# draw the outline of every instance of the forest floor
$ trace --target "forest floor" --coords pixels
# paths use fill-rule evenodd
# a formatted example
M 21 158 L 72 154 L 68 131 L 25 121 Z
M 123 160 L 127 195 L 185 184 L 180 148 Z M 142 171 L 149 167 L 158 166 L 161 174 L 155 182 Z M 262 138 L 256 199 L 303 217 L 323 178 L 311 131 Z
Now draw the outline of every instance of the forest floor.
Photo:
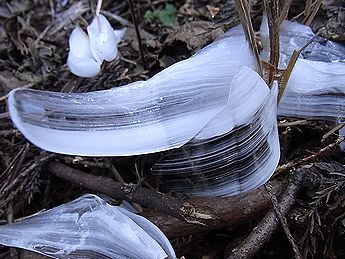
M 140 50 L 127 1 L 104 1 L 102 9 L 115 28 L 127 27 L 126 33 L 119 46 L 120 57 L 111 62 L 103 65 L 101 74 L 93 78 L 79 78 L 70 73 L 66 65 L 69 35 L 77 24 L 83 28 L 92 20 L 95 3 L 85 0 L 7 0 L 0 3 L 0 224 L 5 224 L 74 199 L 91 191 L 55 176 L 46 169 L 47 163 L 54 161 L 93 175 L 100 175 L 115 179 L 111 168 L 115 167 L 125 181 L 138 183 L 138 173 L 142 178 L 140 184 L 146 186 L 156 186 L 152 176 L 146 176 L 149 172 L 146 155 L 124 158 L 90 158 L 60 155 L 44 152 L 28 142 L 12 124 L 7 109 L 7 93 L 18 87 L 67 92 L 85 92 L 115 87 L 139 80 L 145 80 L 174 63 L 187 58 L 212 41 L 226 30 L 239 22 L 232 1 L 213 0 L 209 1 L 200 0 L 158 1 L 134 0 L 140 31 L 145 62 L 140 55 Z M 280 165 L 290 164 L 293 170 L 301 164 L 316 165 L 318 173 L 312 186 L 304 187 L 293 208 L 287 216 L 287 224 L 302 254 L 310 258 L 345 258 L 345 179 L 328 176 L 336 168 L 345 176 L 344 155 L 338 146 L 338 131 L 330 131 L 337 125 L 332 122 L 281 118 L 278 122 L 282 154 Z M 208 230 L 193 234 L 182 235 L 171 240 L 178 256 L 187 258 L 225 258 L 247 236 L 263 217 L 267 209 L 237 226 Z M 315 31 L 324 26 L 323 36 L 341 43 L 345 43 L 345 6 L 343 1 L 324 1 L 310 26 Z M 254 258 L 290 258 L 294 256 L 292 249 L 283 229 L 279 227 Z M 263 11 L 261 1 L 253 1 L 252 16 L 254 28 L 258 31 Z M 288 16 L 289 20 L 297 16 L 297 20 L 303 22 L 304 1 L 294 1 Z M 12 258 L 8 248 L 0 246 L 0 258 Z M 41 258 L 42 256 L 19 251 L 19 258 Z M 291 170 L 281 170 L 279 177 L 288 179 Z

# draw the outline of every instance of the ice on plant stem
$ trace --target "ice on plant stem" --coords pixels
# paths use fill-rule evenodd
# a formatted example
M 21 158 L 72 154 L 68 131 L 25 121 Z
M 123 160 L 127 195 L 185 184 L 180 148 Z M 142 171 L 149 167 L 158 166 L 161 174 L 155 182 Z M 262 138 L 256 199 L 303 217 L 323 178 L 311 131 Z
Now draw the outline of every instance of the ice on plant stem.
M 176 258 L 174 251 L 170 243 L 161 230 L 148 220 L 144 218 L 119 207 L 109 205 L 102 199 L 95 195 L 87 194 L 75 200 L 26 219 L 17 223 L 0 226 L 0 244 L 12 247 L 22 248 L 43 254 L 50 257 L 57 258 L 129 258 L 154 259 Z
M 334 120 L 345 117 L 345 47 L 341 45 L 318 36 L 314 40 L 311 44 L 302 51 L 293 70 L 283 97 L 278 108 L 278 115 L 288 117 L 311 118 L 320 118 Z M 280 47 L 281 53 L 280 68 L 286 68 L 293 51 L 301 48 L 312 39 L 315 35 L 309 27 L 295 22 L 283 21 L 280 30 Z M 269 43 L 267 19 L 264 17 L 260 32 L 263 48 L 262 57 L 268 61 L 269 49 Z
M 91 52 L 90 45 L 90 41 L 88 36 L 81 28 L 77 27 L 72 31 L 69 41 L 70 50 L 68 55 L 67 64 L 71 72 L 76 75 L 82 77 L 92 77 L 97 75 L 100 71 L 100 64 L 96 62 Z
M 90 43 L 91 51 L 93 55 L 97 62 L 101 64 L 105 60 L 109 62 L 115 59 L 118 54 L 117 44 L 118 44 L 122 36 L 123 36 L 124 30 L 120 30 L 114 31 L 107 19 L 103 15 L 99 14 L 101 15 L 96 16 L 92 22 L 87 28 L 88 34 L 90 38 Z
M 87 27 L 88 35 L 81 28 L 77 27 L 72 31 L 69 41 L 70 50 L 68 55 L 67 64 L 71 72 L 76 75 L 82 77 L 95 77 L 100 71 L 102 62 L 105 60 L 109 62 L 115 59 L 118 54 L 118 50 L 117 46 L 125 32 L 125 29 L 117 30 L 113 30 L 113 29 L 108 21 L 103 15 L 100 14 L 95 17 L 91 24 Z

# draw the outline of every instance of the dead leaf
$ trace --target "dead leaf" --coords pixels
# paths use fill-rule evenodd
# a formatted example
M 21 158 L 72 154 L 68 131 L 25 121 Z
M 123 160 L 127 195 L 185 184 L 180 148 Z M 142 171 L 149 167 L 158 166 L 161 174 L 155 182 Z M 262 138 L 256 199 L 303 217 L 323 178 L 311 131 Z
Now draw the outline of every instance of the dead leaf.
M 4 94 L 7 94 L 12 90 L 18 87 L 20 87 L 25 85 L 29 82 L 25 81 L 22 81 L 17 78 L 10 72 L 6 70 L 2 71 L 0 71 L 0 85 L 2 88 Z
M 204 47 L 207 43 L 213 41 L 224 32 L 219 28 L 214 31 L 214 25 L 212 22 L 204 21 L 193 21 L 185 24 L 169 35 L 165 42 L 168 45 L 172 45 L 174 41 L 180 41 L 186 43 L 187 47 L 190 51 L 194 52 Z
M 158 40 L 157 36 L 153 35 L 142 29 L 140 29 L 140 33 L 143 45 L 153 48 L 160 48 L 161 46 L 160 42 Z M 123 41 L 129 43 L 135 50 L 139 52 L 139 47 L 135 30 L 134 28 L 128 28 L 127 27 L 126 32 L 123 38 Z

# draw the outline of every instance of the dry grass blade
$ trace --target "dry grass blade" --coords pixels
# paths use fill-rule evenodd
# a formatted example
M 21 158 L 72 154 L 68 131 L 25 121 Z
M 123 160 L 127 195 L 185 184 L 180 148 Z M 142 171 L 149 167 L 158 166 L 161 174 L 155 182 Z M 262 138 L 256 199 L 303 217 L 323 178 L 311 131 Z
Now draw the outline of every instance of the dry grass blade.
M 312 10 L 312 6 L 313 0 L 306 0 L 305 11 L 305 16 L 309 16 L 311 14 Z
M 279 31 L 279 14 L 278 16 L 279 10 L 277 0 L 264 0 L 265 9 L 267 14 L 268 20 L 269 31 L 270 49 L 270 55 L 269 62 L 270 64 L 268 74 L 268 78 L 267 82 L 270 86 L 272 83 L 278 67 L 279 61 L 280 52 Z
M 332 135 L 339 131 L 341 129 L 345 126 L 345 123 L 340 123 L 325 134 L 322 137 L 321 142 L 323 142 Z
M 279 103 L 285 91 L 287 84 L 292 72 L 295 65 L 298 59 L 301 52 L 311 44 L 320 33 L 320 31 L 314 35 L 303 47 L 294 51 L 290 59 L 289 63 L 287 67 L 282 73 L 279 79 L 279 84 L 278 103 Z
M 247 39 L 253 52 L 253 53 L 257 60 L 259 74 L 263 77 L 263 73 L 261 61 L 258 49 L 254 31 L 251 20 L 250 15 L 250 8 L 249 4 L 247 0 L 235 0 L 236 7 L 239 14 L 239 17 L 245 33 Z
M 322 0 L 316 0 L 315 2 L 311 4 L 312 1 L 307 1 L 304 13 L 305 14 L 305 18 L 303 22 L 305 25 L 310 26 L 310 25 L 319 9 L 322 3 Z

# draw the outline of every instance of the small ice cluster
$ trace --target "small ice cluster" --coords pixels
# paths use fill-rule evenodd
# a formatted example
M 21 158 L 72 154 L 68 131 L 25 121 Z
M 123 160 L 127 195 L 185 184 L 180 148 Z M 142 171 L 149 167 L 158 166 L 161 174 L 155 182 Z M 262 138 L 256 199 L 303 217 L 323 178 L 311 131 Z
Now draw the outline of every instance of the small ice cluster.
M 79 27 L 77 27 L 73 30 L 69 39 L 69 44 L 70 50 L 68 55 L 67 64 L 71 72 L 76 75 L 82 77 L 94 77 L 100 73 L 102 63 L 105 60 L 109 62 L 115 59 L 118 54 L 118 50 L 117 46 L 125 32 L 125 29 L 115 30 L 112 28 L 108 20 L 103 15 L 99 14 L 94 19 L 91 24 L 87 28 L 87 34 Z
M 118 206 L 111 206 L 103 199 L 95 195 L 90 194 L 86 194 L 75 200 L 30 217 L 16 223 L 0 226 L 0 244 L 13 247 L 21 248 L 39 253 L 49 257 L 61 259 L 70 258 L 127 258 L 150 259 L 162 259 L 164 258 L 175 259 L 176 255 L 168 239 L 161 230 L 147 219 Z

